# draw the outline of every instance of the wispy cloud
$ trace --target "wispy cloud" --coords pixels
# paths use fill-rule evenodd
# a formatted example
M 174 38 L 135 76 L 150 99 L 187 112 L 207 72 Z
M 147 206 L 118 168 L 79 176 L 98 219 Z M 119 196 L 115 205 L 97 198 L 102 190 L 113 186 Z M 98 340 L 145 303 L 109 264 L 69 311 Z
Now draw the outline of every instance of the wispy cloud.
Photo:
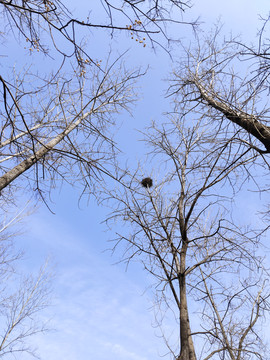
M 137 355 L 137 354 L 128 350 L 120 344 L 113 344 L 109 342 L 104 344 L 107 349 L 108 347 L 108 351 L 113 354 L 117 355 L 118 359 L 122 359 L 139 360 L 148 360 L 148 358 L 144 356 Z
M 109 356 L 111 360 L 151 360 L 158 357 L 158 351 L 162 352 L 162 340 L 155 336 L 155 331 L 151 325 L 153 319 L 146 296 L 142 296 L 146 285 L 140 272 L 135 268 L 138 279 L 132 274 L 124 272 L 121 267 L 112 265 L 107 256 L 92 246 L 94 239 L 85 238 L 69 228 L 68 222 L 64 221 L 50 224 L 43 215 L 36 215 L 31 220 L 31 233 L 25 241 L 29 243 L 29 249 L 36 262 L 48 251 L 54 255 L 57 267 L 54 289 L 53 305 L 42 315 L 45 320 L 50 319 L 50 327 L 55 330 L 44 335 L 35 336 L 34 343 L 38 348 L 42 359 L 51 360 L 62 359 L 69 360 L 86 359 L 105 360 Z M 24 360 L 24 356 L 20 356 L 20 360 Z M 105 241 L 100 237 L 98 241 Z M 37 238 L 39 243 L 34 242 Z M 34 265 L 29 264 L 30 268 Z

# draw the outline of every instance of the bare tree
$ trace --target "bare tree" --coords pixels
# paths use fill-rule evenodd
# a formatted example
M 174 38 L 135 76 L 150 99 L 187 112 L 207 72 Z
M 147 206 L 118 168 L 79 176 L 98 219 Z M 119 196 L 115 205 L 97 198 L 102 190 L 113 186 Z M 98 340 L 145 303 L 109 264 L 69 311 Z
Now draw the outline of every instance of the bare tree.
M 70 57 L 74 55 L 79 63 L 84 66 L 81 57 L 83 52 L 83 57 L 87 57 L 90 62 L 95 63 L 95 56 L 87 54 L 83 49 L 78 39 L 80 36 L 78 30 L 87 29 L 92 31 L 97 29 L 108 30 L 110 35 L 120 31 L 131 32 L 141 40 L 141 35 L 148 38 L 153 45 L 157 43 L 164 47 L 164 44 L 158 42 L 163 36 L 167 41 L 171 40 L 166 33 L 165 24 L 171 22 L 196 26 L 196 21 L 188 23 L 180 20 L 183 13 L 191 7 L 191 1 L 171 0 L 167 2 L 158 0 L 144 1 L 136 1 L 122 0 L 116 1 L 104 0 L 100 0 L 94 4 L 89 4 L 89 11 L 83 19 L 78 19 L 73 16 L 73 9 L 68 9 L 66 5 L 60 0 L 48 1 L 14 0 L 12 1 L 0 0 L 0 12 L 3 18 L 6 22 L 7 29 L 12 29 L 17 37 L 20 34 L 31 46 L 32 50 L 37 49 L 48 55 L 51 46 L 64 57 Z M 71 46 L 71 52 L 68 52 L 65 46 L 68 42 Z M 96 16 L 97 11 L 103 15 Z M 43 35 L 45 31 L 49 38 Z
M 51 288 L 51 275 L 48 269 L 48 262 L 42 267 L 36 277 L 32 275 L 27 275 L 18 270 L 18 261 L 22 259 L 22 253 L 16 251 L 13 244 L 16 233 L 12 232 L 11 228 L 26 215 L 25 211 L 21 211 L 11 218 L 4 220 L 4 216 L 2 216 L 0 235 L 0 333 L 0 358 L 4 357 L 8 354 L 12 354 L 16 358 L 23 352 L 27 352 L 33 356 L 37 356 L 36 349 L 32 347 L 30 339 L 40 332 L 44 332 L 48 330 L 47 324 L 39 318 L 39 313 L 49 305 Z
M 85 188 L 91 189 L 90 183 L 94 184 L 98 179 L 98 174 L 109 172 L 108 166 L 114 155 L 114 144 L 107 129 L 109 124 L 114 122 L 112 115 L 123 109 L 127 109 L 134 99 L 134 81 L 141 74 L 137 71 L 127 72 L 122 76 L 110 68 L 105 72 L 93 71 L 82 78 L 78 75 L 68 78 L 60 78 L 51 83 L 48 90 L 46 80 L 41 86 L 41 90 L 37 92 L 27 88 L 29 78 L 33 81 L 35 77 L 28 74 L 22 80 L 16 79 L 22 85 L 16 89 L 17 95 L 15 99 L 11 93 L 6 99 L 10 101 L 7 113 L 2 115 L 1 149 L 1 166 L 0 189 L 4 189 L 23 173 L 30 181 L 35 180 L 34 188 L 40 190 L 40 180 L 47 179 L 54 181 L 59 176 L 67 181 L 71 178 L 73 183 L 80 181 Z M 33 170 L 29 173 L 24 173 L 29 169 Z
M 183 49 L 186 53 L 186 59 L 174 72 L 169 93 L 176 95 L 183 90 L 185 94 L 185 98 L 189 103 L 189 107 L 211 121 L 215 121 L 216 125 L 225 127 L 247 146 L 252 148 L 262 155 L 270 152 L 270 129 L 268 125 L 269 110 L 268 95 L 269 91 L 267 69 L 263 72 L 262 63 L 253 57 L 247 58 L 244 53 L 244 48 L 238 39 L 229 39 L 221 40 L 220 29 L 216 27 L 211 35 L 204 38 L 197 38 L 197 46 Z
M 264 345 L 259 333 L 261 321 L 265 312 L 269 310 L 269 288 L 267 284 L 267 274 L 263 264 L 263 259 L 255 252 L 260 243 L 261 233 L 245 226 L 238 225 L 232 213 L 234 198 L 254 160 L 259 155 L 248 149 L 235 137 L 227 138 L 227 132 L 220 127 L 216 129 L 199 116 L 188 114 L 184 98 L 178 104 L 169 122 L 159 127 L 155 124 L 146 132 L 146 142 L 150 145 L 153 158 L 150 162 L 160 164 L 153 168 L 152 173 L 145 173 L 141 166 L 135 175 L 129 174 L 124 175 L 124 186 L 107 194 L 111 202 L 112 212 L 107 221 L 110 227 L 115 222 L 117 235 L 115 249 L 121 244 L 124 251 L 123 260 L 129 263 L 134 257 L 142 262 L 144 268 L 156 279 L 155 286 L 160 308 L 162 303 L 175 314 L 176 322 L 175 326 L 178 330 L 176 343 L 172 342 L 165 336 L 165 340 L 173 359 L 184 360 L 207 359 L 228 359 L 232 360 L 263 358 Z M 153 186 L 142 186 L 141 180 L 145 175 L 152 176 Z
M 122 66 L 117 67 L 117 61 L 110 62 L 109 57 L 104 65 L 91 54 L 83 42 L 84 30 L 94 31 L 99 29 L 108 30 L 110 36 L 119 31 L 131 33 L 145 46 L 146 37 L 153 46 L 158 43 L 166 48 L 163 39 L 170 40 L 165 31 L 165 24 L 169 22 L 180 23 L 176 16 L 190 6 L 189 1 L 170 1 L 166 3 L 159 1 L 122 1 L 114 2 L 101 0 L 90 7 L 88 17 L 81 19 L 74 18 L 71 11 L 60 1 L 10 1 L 0 0 L 0 9 L 2 29 L 1 35 L 11 42 L 10 32 L 14 35 L 19 49 L 28 48 L 30 53 L 37 55 L 35 62 L 42 56 L 53 61 L 53 68 L 50 64 L 47 72 L 45 66 L 40 70 L 37 62 L 32 65 L 33 71 L 29 66 L 18 72 L 14 67 L 12 75 L 7 75 L 7 69 L 0 77 L 2 86 L 0 104 L 1 122 L 0 145 L 1 151 L 0 190 L 6 189 L 17 178 L 22 175 L 41 193 L 40 182 L 44 179 L 52 180 L 53 184 L 58 176 L 65 180 L 69 177 L 82 183 L 83 189 L 95 192 L 93 187 L 104 174 L 112 175 L 111 163 L 116 149 L 112 137 L 113 115 L 123 109 L 127 110 L 136 97 L 133 90 L 134 82 L 140 75 L 140 71 L 128 71 Z M 104 11 L 100 24 L 94 12 Z
M 39 318 L 38 314 L 48 306 L 50 293 L 49 284 L 50 278 L 45 265 L 36 278 L 28 276 L 24 278 L 19 279 L 20 283 L 16 284 L 17 280 L 9 290 L 2 293 L 0 308 L 1 329 L 0 336 L 0 357 L 3 357 L 8 354 L 12 354 L 14 356 L 19 355 L 23 352 L 27 352 L 33 356 L 37 356 L 37 349 L 32 346 L 34 336 L 38 333 L 48 331 L 48 324 L 45 324 L 44 321 Z
M 189 1 L 172 0 L 168 1 L 115 1 L 101 0 L 90 4 L 89 12 L 83 19 L 77 19 L 62 1 L 0 0 L 1 41 L 9 46 L 1 51 L 0 55 L 5 61 L 1 65 L 0 85 L 0 179 L 1 205 L 5 205 L 16 199 L 15 189 L 22 188 L 25 194 L 27 188 L 34 189 L 43 197 L 43 191 L 57 186 L 60 181 L 68 181 L 74 184 L 80 184 L 82 191 L 96 193 L 96 184 L 103 179 L 104 174 L 114 176 L 114 158 L 117 148 L 113 140 L 113 126 L 120 111 L 129 110 L 136 98 L 135 82 L 144 72 L 140 70 L 127 70 L 122 61 L 121 50 L 117 51 L 117 56 L 106 54 L 102 62 L 96 58 L 96 54 L 87 46 L 85 35 L 94 42 L 96 31 L 103 30 L 109 38 L 122 31 L 144 47 L 159 45 L 166 49 L 170 39 L 166 32 L 166 24 L 170 22 L 182 23 L 177 16 L 189 7 Z M 1 241 L 0 262 L 1 288 L 0 309 L 0 357 L 10 353 L 15 354 L 24 351 L 33 352 L 27 345 L 26 340 L 38 331 L 43 331 L 43 326 L 33 322 L 34 315 L 47 304 L 46 274 L 42 271 L 36 280 L 27 278 L 20 286 L 11 265 L 16 259 L 7 257 L 8 252 Z M 9 288 L 4 286 L 8 273 L 15 276 L 14 285 Z M 9 62 L 10 58 L 22 60 L 20 64 L 15 66 Z M 103 14 L 96 17 L 97 7 Z M 2 211 L 1 222 L 5 221 Z M 11 286 L 11 276 L 8 282 Z

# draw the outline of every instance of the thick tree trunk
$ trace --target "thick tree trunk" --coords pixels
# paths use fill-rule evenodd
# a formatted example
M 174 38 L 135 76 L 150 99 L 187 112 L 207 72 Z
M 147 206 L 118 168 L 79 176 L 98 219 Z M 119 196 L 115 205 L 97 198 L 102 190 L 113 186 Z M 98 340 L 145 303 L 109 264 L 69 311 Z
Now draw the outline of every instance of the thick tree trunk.
M 248 114 L 240 110 L 234 109 L 230 104 L 220 101 L 214 97 L 214 95 L 209 92 L 199 80 L 196 79 L 192 81 L 199 91 L 202 98 L 207 104 L 221 113 L 224 114 L 227 119 L 241 127 L 260 141 L 264 145 L 266 150 L 260 152 L 270 153 L 270 127 L 267 126 L 259 121 L 254 115 Z
M 58 143 L 59 143 L 70 133 L 80 124 L 85 117 L 90 115 L 90 112 L 89 112 L 77 118 L 75 122 L 70 124 L 63 132 L 59 134 L 53 139 L 46 144 L 40 146 L 38 150 L 34 151 L 34 154 L 22 161 L 12 169 L 8 171 L 0 177 L 0 191 L 2 190 L 11 183 L 18 177 L 38 162 L 44 156 L 55 148 Z

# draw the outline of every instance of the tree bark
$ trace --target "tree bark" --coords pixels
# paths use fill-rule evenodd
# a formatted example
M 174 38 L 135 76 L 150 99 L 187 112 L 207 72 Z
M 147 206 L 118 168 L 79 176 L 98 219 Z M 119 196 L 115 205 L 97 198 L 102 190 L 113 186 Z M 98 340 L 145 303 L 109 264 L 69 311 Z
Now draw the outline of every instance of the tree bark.
M 49 152 L 55 148 L 57 144 L 61 142 L 64 138 L 80 124 L 85 117 L 90 115 L 90 112 L 87 113 L 79 117 L 75 122 L 70 124 L 63 132 L 59 134 L 53 139 L 46 144 L 42 145 L 34 154 L 22 161 L 12 169 L 10 170 L 0 177 L 0 191 L 1 191 L 19 176 L 30 168 L 45 156 Z
M 186 265 L 187 240 L 185 240 L 182 247 L 180 258 L 181 258 L 180 267 L 179 281 L 180 295 L 180 348 L 181 346 L 180 354 L 177 360 L 196 360 L 196 356 L 193 342 L 191 334 L 191 330 L 190 325 L 188 309 L 186 291 L 186 275 L 185 271 Z
M 232 108 L 229 104 L 218 100 L 209 92 L 199 80 L 195 79 L 192 81 L 199 91 L 202 98 L 209 106 L 215 109 L 224 114 L 227 119 L 241 127 L 260 141 L 264 146 L 266 150 L 260 152 L 270 153 L 270 128 L 259 121 L 258 120 L 255 115 L 252 115 L 240 110 Z

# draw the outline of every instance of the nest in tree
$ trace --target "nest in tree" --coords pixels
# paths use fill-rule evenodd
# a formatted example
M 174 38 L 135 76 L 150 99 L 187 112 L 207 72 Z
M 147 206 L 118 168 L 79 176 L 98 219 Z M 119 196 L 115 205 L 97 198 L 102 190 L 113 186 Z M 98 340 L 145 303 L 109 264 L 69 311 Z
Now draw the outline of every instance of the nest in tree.
M 142 186 L 146 188 L 148 187 L 150 188 L 153 184 L 153 182 L 151 178 L 149 177 L 144 178 L 141 182 Z

